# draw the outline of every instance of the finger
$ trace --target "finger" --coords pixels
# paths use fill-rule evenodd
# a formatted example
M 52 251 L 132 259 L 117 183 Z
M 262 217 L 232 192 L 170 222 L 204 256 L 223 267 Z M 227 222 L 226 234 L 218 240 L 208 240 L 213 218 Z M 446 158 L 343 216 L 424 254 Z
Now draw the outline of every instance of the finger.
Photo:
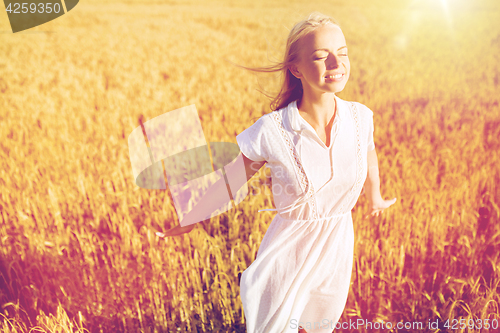
M 364 218 L 367 219 L 368 219 L 374 216 L 374 212 L 376 211 L 372 210 L 366 213 Z
M 156 232 L 156 235 L 161 238 L 165 238 L 166 236 L 164 233 L 160 232 Z

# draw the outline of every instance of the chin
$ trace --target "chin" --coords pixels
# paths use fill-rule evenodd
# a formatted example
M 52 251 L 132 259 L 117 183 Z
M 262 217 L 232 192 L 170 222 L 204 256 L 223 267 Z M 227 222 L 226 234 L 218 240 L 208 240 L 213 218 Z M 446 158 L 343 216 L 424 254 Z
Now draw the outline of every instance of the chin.
M 331 90 L 330 88 L 328 92 L 335 93 L 339 93 L 344 90 L 345 86 L 346 85 L 338 85 L 340 86 L 332 87 Z

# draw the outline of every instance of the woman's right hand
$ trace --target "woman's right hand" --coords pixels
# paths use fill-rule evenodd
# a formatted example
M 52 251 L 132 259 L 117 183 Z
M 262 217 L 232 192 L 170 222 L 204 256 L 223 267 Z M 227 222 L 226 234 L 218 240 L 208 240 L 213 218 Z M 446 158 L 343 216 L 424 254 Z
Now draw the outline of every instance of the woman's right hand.
M 181 235 L 185 233 L 189 233 L 191 231 L 195 228 L 195 224 L 190 224 L 192 225 L 185 226 L 183 227 L 179 225 L 173 228 L 168 230 L 164 233 L 160 232 L 156 232 L 156 235 L 161 238 L 165 238 L 171 236 L 176 236 Z

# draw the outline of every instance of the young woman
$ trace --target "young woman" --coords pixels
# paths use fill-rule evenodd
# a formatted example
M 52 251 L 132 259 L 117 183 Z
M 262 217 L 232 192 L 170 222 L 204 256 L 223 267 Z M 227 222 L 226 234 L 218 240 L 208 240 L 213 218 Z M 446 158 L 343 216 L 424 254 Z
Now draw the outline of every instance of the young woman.
M 362 104 L 345 101 L 334 95 L 344 89 L 350 75 L 350 65 L 345 37 L 339 25 L 329 17 L 316 13 L 293 26 L 288 38 L 284 60 L 280 65 L 257 71 L 283 71 L 284 85 L 273 103 L 275 111 L 261 117 L 257 122 L 236 137 L 243 156 L 248 180 L 266 163 L 271 170 L 274 200 L 277 212 L 261 243 L 255 261 L 241 274 L 240 293 L 246 319 L 248 333 L 300 332 L 319 333 L 333 330 L 345 307 L 350 283 L 353 260 L 354 233 L 351 212 L 364 186 L 370 209 L 366 217 L 378 215 L 397 200 L 384 200 L 381 195 L 377 156 L 373 140 L 373 112 Z M 191 231 L 195 225 L 177 227 L 158 235 L 163 237 L 176 235 Z

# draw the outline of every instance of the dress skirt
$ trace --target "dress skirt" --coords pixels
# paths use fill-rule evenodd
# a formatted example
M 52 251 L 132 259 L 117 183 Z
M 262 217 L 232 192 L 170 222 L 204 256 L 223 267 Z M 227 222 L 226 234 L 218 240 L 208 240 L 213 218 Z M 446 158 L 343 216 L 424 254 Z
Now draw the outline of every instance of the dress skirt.
M 354 235 L 351 212 L 327 219 L 302 221 L 286 220 L 277 215 L 271 224 L 261 243 L 256 259 L 241 275 L 240 294 L 247 322 L 247 333 L 297 333 L 300 325 L 310 333 L 321 333 L 332 332 L 344 309 L 350 285 L 353 260 Z

